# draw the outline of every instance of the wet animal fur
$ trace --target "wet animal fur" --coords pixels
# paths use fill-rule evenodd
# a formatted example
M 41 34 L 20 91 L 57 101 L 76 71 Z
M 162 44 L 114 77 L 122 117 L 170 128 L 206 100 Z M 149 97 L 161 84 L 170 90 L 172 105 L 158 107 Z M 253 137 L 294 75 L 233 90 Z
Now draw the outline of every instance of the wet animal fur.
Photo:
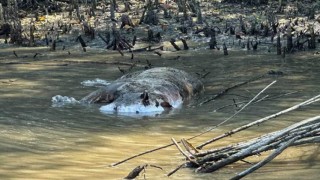
M 203 90 L 203 84 L 199 79 L 181 70 L 165 67 L 161 67 L 157 68 L 153 68 L 143 71 L 139 71 L 127 74 L 121 77 L 110 84 L 91 93 L 83 98 L 80 102 L 91 103 L 102 103 L 107 104 L 114 103 L 114 110 L 117 111 L 117 106 L 124 106 L 136 103 L 140 103 L 146 106 L 161 106 L 164 108 L 171 108 L 175 101 L 184 101 L 199 93 Z

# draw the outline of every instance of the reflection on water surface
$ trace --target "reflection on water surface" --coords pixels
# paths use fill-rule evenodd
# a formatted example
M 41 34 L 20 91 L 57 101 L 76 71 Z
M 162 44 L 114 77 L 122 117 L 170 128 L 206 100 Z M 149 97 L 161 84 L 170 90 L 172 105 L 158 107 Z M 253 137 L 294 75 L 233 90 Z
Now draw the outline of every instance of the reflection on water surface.
M 222 127 L 191 141 L 195 145 L 199 144 L 205 140 L 231 129 L 279 111 L 303 101 L 319 93 L 319 67 L 319 57 L 315 56 L 308 52 L 289 56 L 285 59 L 281 59 L 275 55 L 243 52 L 231 52 L 229 56 L 222 56 L 219 52 L 205 51 L 201 52 L 164 53 L 162 58 L 143 54 L 135 56 L 143 62 L 147 59 L 155 66 L 171 66 L 185 70 L 191 73 L 210 71 L 205 80 L 206 93 L 198 99 L 177 112 L 157 117 L 132 117 L 109 114 L 102 114 L 95 105 L 90 106 L 72 105 L 59 108 L 51 107 L 51 97 L 60 94 L 74 97 L 78 99 L 95 89 L 81 85 L 82 81 L 98 78 L 110 81 L 122 76 L 115 65 L 108 64 L 68 63 L 62 66 L 58 66 L 61 60 L 75 60 L 80 61 L 89 59 L 93 61 L 107 60 L 105 53 L 93 52 L 72 57 L 60 54 L 44 56 L 38 61 L 26 58 L 20 61 L 30 61 L 32 64 L 0 65 L 1 82 L 0 97 L 1 112 L 0 117 L 0 179 L 120 179 L 126 176 L 135 166 L 147 163 L 163 167 L 166 172 L 153 168 L 147 168 L 146 177 L 152 179 L 165 179 L 165 174 L 175 168 L 183 162 L 183 158 L 175 148 L 171 147 L 130 161 L 116 167 L 108 167 L 113 163 L 140 152 L 169 143 L 171 137 L 178 139 L 190 137 L 222 121 L 234 113 L 239 107 L 232 106 L 233 102 L 248 101 L 257 93 L 276 78 L 279 82 L 266 91 L 264 95 L 274 96 L 292 92 L 296 93 L 252 105 Z M 269 164 L 248 177 L 252 179 L 305 179 L 307 173 L 309 179 L 319 179 L 319 144 L 300 147 L 290 148 Z M 298 121 L 319 114 L 319 103 L 277 118 L 259 127 L 255 127 L 214 144 L 210 147 L 215 147 L 254 137 L 267 132 L 274 131 Z M 241 162 L 212 174 L 195 174 L 191 169 L 182 169 L 170 178 L 174 179 L 228 179 L 235 173 L 249 167 Z M 265 73 L 271 69 L 283 71 L 283 76 L 272 75 L 236 89 L 216 101 L 204 105 L 200 107 L 194 105 L 210 97 L 225 88 L 240 82 Z M 2 63 L 11 61 L 15 58 L 9 55 L 12 51 L 1 50 L 7 59 L 0 59 Z M 130 57 L 121 57 L 116 54 L 111 56 L 110 60 L 129 61 Z M 21 53 L 29 54 L 28 50 L 18 49 Z M 232 104 L 216 112 L 213 110 Z M 178 60 L 171 60 L 178 55 L 182 57 Z M 255 163 L 259 158 L 249 160 Z

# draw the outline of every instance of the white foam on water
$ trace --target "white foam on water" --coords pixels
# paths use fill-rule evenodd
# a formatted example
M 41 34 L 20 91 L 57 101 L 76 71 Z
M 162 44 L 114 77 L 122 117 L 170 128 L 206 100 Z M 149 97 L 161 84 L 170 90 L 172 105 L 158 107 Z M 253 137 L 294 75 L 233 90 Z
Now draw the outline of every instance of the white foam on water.
M 65 105 L 72 104 L 76 104 L 81 103 L 75 99 L 76 98 L 66 96 L 56 95 L 57 96 L 53 96 L 51 99 L 52 105 L 54 107 L 61 107 Z
M 92 87 L 101 86 L 105 86 L 110 84 L 110 82 L 102 79 L 97 78 L 93 80 L 86 80 L 81 82 L 81 83 L 83 86 Z

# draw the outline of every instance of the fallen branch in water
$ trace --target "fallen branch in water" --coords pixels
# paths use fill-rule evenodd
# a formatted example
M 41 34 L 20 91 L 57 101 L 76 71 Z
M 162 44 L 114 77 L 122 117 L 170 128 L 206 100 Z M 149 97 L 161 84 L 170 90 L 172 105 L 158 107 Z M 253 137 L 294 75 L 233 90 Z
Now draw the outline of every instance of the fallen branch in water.
M 256 155 L 269 150 L 276 149 L 276 151 L 264 160 L 259 163 L 254 165 L 246 171 L 239 174 L 234 179 L 238 179 L 248 174 L 261 167 L 278 155 L 287 147 L 295 145 L 296 141 L 305 142 L 305 143 L 310 142 L 310 138 L 313 138 L 313 140 L 319 139 L 320 133 L 320 116 L 316 116 L 299 122 L 281 130 L 266 134 L 256 138 L 243 142 L 221 148 L 220 149 L 210 150 L 193 155 L 196 162 L 200 165 L 196 170 L 196 172 L 206 173 L 213 172 L 221 168 L 250 156 Z M 193 161 L 187 163 L 194 165 Z M 304 141 L 304 138 L 308 138 L 308 141 Z
M 279 112 L 268 116 L 250 123 L 248 124 L 232 130 L 214 138 L 207 141 L 197 146 L 197 148 L 201 149 L 202 148 L 207 145 L 213 142 L 218 140 L 236 133 L 246 129 L 252 126 L 260 124 L 266 121 L 274 118 L 289 112 L 300 108 L 302 107 L 318 101 L 320 101 L 320 95 L 318 95 L 308 100 L 294 106 Z
M 303 120 L 288 127 L 281 130 L 266 134 L 256 138 L 247 141 L 241 142 L 216 149 L 209 150 L 192 154 L 192 161 L 187 158 L 187 162 L 181 165 L 169 174 L 171 175 L 183 167 L 190 167 L 197 168 L 195 172 L 202 173 L 210 173 L 220 169 L 226 166 L 234 163 L 238 161 L 242 161 L 246 162 L 244 159 L 250 156 L 255 156 L 267 151 L 274 150 L 268 157 L 244 171 L 238 174 L 232 178 L 233 180 L 241 178 L 251 173 L 260 168 L 269 162 L 283 152 L 287 147 L 311 143 L 320 143 L 320 116 L 316 116 L 311 118 Z

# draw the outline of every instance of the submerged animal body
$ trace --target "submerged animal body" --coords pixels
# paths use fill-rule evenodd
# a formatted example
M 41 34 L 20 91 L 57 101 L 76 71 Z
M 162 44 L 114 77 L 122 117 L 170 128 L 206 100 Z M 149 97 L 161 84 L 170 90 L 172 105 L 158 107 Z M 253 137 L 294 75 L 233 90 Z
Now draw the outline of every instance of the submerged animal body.
M 199 79 L 181 70 L 167 67 L 160 67 L 158 68 L 154 68 L 143 71 L 134 72 L 123 76 L 108 85 L 97 90 L 91 93 L 82 99 L 81 102 L 88 103 L 102 103 L 100 110 L 104 112 L 114 112 L 135 113 L 156 112 L 160 112 L 169 109 L 178 107 L 186 100 L 199 93 L 203 90 L 203 84 Z

